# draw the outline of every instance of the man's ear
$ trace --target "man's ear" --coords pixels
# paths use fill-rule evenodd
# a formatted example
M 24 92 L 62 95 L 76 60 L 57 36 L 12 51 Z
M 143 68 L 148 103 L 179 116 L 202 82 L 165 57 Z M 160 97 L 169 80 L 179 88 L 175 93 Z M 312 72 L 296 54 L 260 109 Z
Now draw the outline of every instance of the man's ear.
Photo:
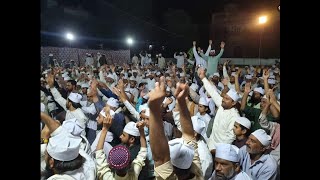
M 129 141 L 131 143 L 129 144 L 134 144 L 135 138 L 134 137 L 130 137 Z
M 52 158 L 49 159 L 49 164 L 50 168 L 53 168 L 54 166 L 54 159 Z
M 235 172 L 239 173 L 241 171 L 240 164 L 239 163 L 235 163 Z

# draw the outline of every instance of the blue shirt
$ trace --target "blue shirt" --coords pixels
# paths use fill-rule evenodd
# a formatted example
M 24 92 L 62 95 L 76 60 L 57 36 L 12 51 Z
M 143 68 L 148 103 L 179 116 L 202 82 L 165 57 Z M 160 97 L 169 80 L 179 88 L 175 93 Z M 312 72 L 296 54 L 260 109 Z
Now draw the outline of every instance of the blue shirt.
M 242 168 L 242 170 L 248 174 L 254 180 L 276 180 L 277 172 L 277 162 L 273 158 L 272 156 L 268 154 L 264 154 L 257 160 L 251 165 L 251 161 L 250 156 L 246 149 L 246 145 L 242 147 L 241 147 L 239 151 L 240 160 L 240 164 Z

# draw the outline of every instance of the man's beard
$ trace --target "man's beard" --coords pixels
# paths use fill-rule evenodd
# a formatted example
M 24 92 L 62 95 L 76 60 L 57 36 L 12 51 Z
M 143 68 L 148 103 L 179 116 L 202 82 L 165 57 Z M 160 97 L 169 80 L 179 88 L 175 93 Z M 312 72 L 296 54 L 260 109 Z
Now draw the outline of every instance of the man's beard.
M 53 175 L 54 175 L 54 172 L 53 171 L 47 163 L 46 164 L 45 170 L 41 172 L 41 176 L 45 178 L 43 179 L 47 179 Z

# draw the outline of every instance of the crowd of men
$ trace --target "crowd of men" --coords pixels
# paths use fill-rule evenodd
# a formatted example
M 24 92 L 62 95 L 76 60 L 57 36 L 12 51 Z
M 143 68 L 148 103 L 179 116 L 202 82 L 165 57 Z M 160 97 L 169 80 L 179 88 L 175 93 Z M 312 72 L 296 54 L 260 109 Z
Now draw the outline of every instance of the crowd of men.
M 101 54 L 97 54 L 97 60 L 88 53 L 84 66 L 78 66 L 74 63 L 69 67 L 62 67 L 55 64 L 53 60 L 48 61 L 47 66 L 41 68 L 41 121 L 40 125 L 41 137 L 41 179 L 75 179 L 79 180 L 112 179 L 194 179 L 214 180 L 247 179 L 259 180 L 280 179 L 280 61 L 271 66 L 237 66 L 229 60 L 219 65 L 219 60 L 224 51 L 225 43 L 221 41 L 219 50 L 212 49 L 211 39 L 205 52 L 193 42 L 192 53 L 179 52 L 174 54 L 175 62 L 167 62 L 161 54 L 157 54 L 155 59 L 145 52 L 133 57 L 130 64 L 108 64 Z

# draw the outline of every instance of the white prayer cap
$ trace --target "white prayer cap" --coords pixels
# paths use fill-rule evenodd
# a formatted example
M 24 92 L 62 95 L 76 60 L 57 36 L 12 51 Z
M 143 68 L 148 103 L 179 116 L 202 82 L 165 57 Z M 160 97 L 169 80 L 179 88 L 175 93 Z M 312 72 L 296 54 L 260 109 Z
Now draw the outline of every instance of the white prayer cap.
M 252 79 L 252 75 L 246 75 L 245 78 L 248 79 Z
M 151 57 L 151 54 L 147 54 L 148 57 Z
M 223 159 L 229 161 L 235 162 L 239 162 L 240 159 L 239 154 L 239 148 L 234 145 L 223 143 L 218 143 L 216 147 L 216 152 L 215 157 Z
M 42 77 L 41 76 L 40 81 L 44 81 L 46 80 Z
M 146 110 L 148 107 L 148 103 L 143 103 L 145 104 L 140 105 L 138 111 L 140 113 L 142 112 L 140 111 Z
M 53 56 L 52 52 L 51 54 L 50 52 L 49 56 Z
M 279 68 L 275 68 L 275 70 L 273 72 L 278 74 L 279 72 Z
M 108 105 L 113 107 L 118 108 L 119 106 L 119 101 L 116 99 L 112 97 L 110 97 L 107 102 Z
M 139 71 L 136 70 L 132 70 L 132 73 L 137 73 Z
M 235 67 L 236 70 L 240 69 L 238 68 L 240 67 Z
M 75 93 L 71 92 L 68 97 L 68 99 L 75 103 L 79 103 L 82 98 L 82 97 L 79 93 Z
M 268 84 L 275 84 L 275 79 L 268 79 Z
M 82 132 L 83 132 L 85 128 L 84 125 L 81 124 L 77 118 L 73 118 L 71 119 L 70 119 L 63 121 L 62 127 L 63 127 L 69 132 L 73 135 L 76 136 L 80 136 Z
M 87 83 L 83 83 L 81 86 L 81 88 L 89 88 L 89 84 Z
M 150 114 L 150 108 L 146 108 L 145 111 L 145 116 L 148 116 L 149 118 Z
M 47 74 L 49 72 L 46 70 L 41 73 L 43 74 Z
M 220 74 L 216 72 L 216 73 L 213 74 L 213 76 L 221 77 L 220 76 Z
M 240 124 L 248 129 L 252 128 L 251 127 L 251 123 L 250 120 L 246 119 L 248 118 L 242 117 L 238 117 L 236 120 L 236 122 Z
M 258 87 L 254 88 L 255 93 L 256 92 L 258 92 L 263 95 L 265 94 L 265 93 L 264 89 L 261 88 L 263 87 Z
M 264 146 L 269 146 L 271 143 L 271 138 L 272 140 L 271 136 L 267 135 L 268 134 L 264 131 L 266 130 L 260 129 L 257 130 L 252 133 L 251 134 L 257 138 L 261 143 Z
M 114 80 L 114 76 L 112 74 L 108 74 L 107 77 L 108 78 L 110 78 Z
M 132 75 L 129 80 L 133 81 L 137 81 L 136 80 Z
M 200 134 L 205 138 L 203 139 L 207 140 L 206 130 L 207 132 L 207 130 L 205 122 L 202 120 L 197 116 L 193 116 L 191 117 L 194 131 L 195 131 L 199 134 Z
M 249 96 L 252 96 L 253 92 L 254 91 L 250 91 Z
M 191 165 L 193 160 L 194 154 L 194 147 L 185 143 L 184 143 L 182 138 L 177 138 L 172 140 L 171 140 L 167 143 L 169 144 L 170 156 L 172 165 L 173 165 L 181 169 L 186 169 L 190 168 Z
M 45 105 L 42 103 L 40 104 L 41 108 L 41 112 L 45 112 Z
M 65 78 L 64 76 L 64 81 L 67 81 L 72 79 L 68 76 L 66 76 Z
M 106 118 L 106 114 L 103 108 L 100 112 L 101 115 Z M 115 113 L 114 111 L 110 109 L 109 112 L 112 118 L 114 117 Z
M 50 138 L 47 147 L 47 151 L 50 156 L 54 159 L 61 161 L 69 161 L 73 160 L 78 157 L 79 153 L 80 145 L 82 138 L 77 136 L 73 136 L 73 135 L 67 132 L 62 132 Z
M 166 89 L 167 92 L 171 92 L 171 90 L 169 86 L 167 86 Z
M 178 74 L 181 76 L 179 77 L 184 77 L 186 75 L 183 73 Z
M 230 89 L 227 93 L 228 96 L 235 101 L 238 101 L 239 97 L 240 98 L 238 94 L 234 89 Z
M 75 84 L 81 86 L 83 86 L 81 85 L 85 83 L 79 81 Z
M 270 74 L 269 79 L 275 79 L 275 76 Z
M 193 83 L 192 83 L 190 87 L 193 91 L 197 91 L 197 90 L 199 86 L 197 84 Z
M 156 72 L 156 75 L 159 76 L 161 74 L 158 70 L 158 72 Z
M 233 72 L 232 71 L 231 76 L 235 76 L 235 74 L 237 73 Z
M 148 72 L 145 76 L 146 77 L 150 76 L 152 74 Z
M 136 126 L 136 123 L 135 123 L 131 121 L 132 122 L 127 123 L 124 128 L 123 131 L 133 136 L 140 136 L 140 134 L 139 130 Z
M 171 81 L 171 78 L 169 77 L 164 78 L 166 79 L 167 82 L 168 80 Z
M 100 54 L 100 52 L 97 52 L 97 54 Z
M 209 104 L 205 97 L 200 97 L 199 102 L 199 104 L 206 106 L 210 105 Z

